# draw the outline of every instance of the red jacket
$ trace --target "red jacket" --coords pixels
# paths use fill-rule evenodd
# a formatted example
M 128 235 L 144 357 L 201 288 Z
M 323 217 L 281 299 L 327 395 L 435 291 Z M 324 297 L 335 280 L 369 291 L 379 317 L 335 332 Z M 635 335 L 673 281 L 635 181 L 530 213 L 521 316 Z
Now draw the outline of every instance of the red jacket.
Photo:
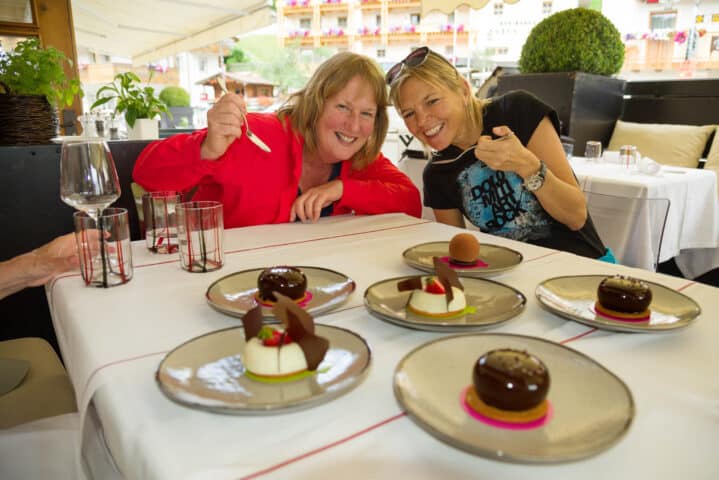
M 243 135 L 232 143 L 224 155 L 214 161 L 200 160 L 200 147 L 206 136 L 206 129 L 189 134 L 180 134 L 149 144 L 135 162 L 133 179 L 148 191 L 174 190 L 183 192 L 200 185 L 192 200 L 218 200 L 224 205 L 224 222 L 226 228 L 263 224 L 289 222 L 291 205 L 297 196 L 302 166 L 303 139 L 284 126 L 275 114 L 249 114 L 248 119 L 253 132 L 272 148 L 271 154 L 262 151 Z M 343 183 L 343 197 L 334 204 L 333 215 L 348 214 L 377 214 L 395 212 L 403 212 L 417 217 L 421 215 L 420 193 L 410 179 L 396 168 L 387 158 L 380 154 L 371 164 L 362 170 L 354 170 L 349 161 L 344 161 L 339 178 Z

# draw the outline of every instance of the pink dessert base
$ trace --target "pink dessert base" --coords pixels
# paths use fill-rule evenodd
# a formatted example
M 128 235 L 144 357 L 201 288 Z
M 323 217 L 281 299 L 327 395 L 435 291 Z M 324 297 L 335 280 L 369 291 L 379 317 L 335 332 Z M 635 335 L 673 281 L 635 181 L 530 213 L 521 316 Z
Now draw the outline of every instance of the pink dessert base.
M 547 399 L 547 412 L 545 416 L 527 423 L 511 423 L 493 419 L 483 415 L 474 410 L 465 400 L 468 389 L 473 388 L 473 386 L 469 385 L 461 391 L 460 399 L 460 403 L 466 413 L 476 420 L 493 427 L 509 430 L 529 430 L 541 427 L 548 423 L 550 421 L 553 414 L 553 409 L 551 404 Z
M 459 268 L 464 269 L 470 269 L 485 268 L 489 266 L 488 264 L 479 259 L 475 263 L 471 265 L 458 264 L 451 261 L 449 256 L 440 257 L 440 261 L 447 263 L 451 267 L 455 269 Z
M 310 291 L 306 291 L 305 297 L 300 301 L 296 302 L 299 306 L 304 308 L 312 299 L 314 297 Z M 259 305 L 270 308 L 274 306 L 274 303 L 265 302 L 260 299 L 258 294 L 255 294 L 255 300 Z
M 611 315 L 599 311 L 595 308 L 591 306 L 590 310 L 597 315 L 614 321 L 624 322 L 631 323 L 638 323 L 645 322 L 649 320 L 651 316 L 651 314 L 644 317 L 638 318 L 624 318 Z

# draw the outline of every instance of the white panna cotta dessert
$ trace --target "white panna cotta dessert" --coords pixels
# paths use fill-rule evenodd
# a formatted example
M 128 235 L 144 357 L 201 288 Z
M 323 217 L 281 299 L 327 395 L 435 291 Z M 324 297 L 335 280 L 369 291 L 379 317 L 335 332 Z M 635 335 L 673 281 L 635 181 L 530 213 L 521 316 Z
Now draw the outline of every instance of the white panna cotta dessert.
M 300 373 L 308 369 L 307 361 L 303 352 L 299 345 L 290 339 L 288 334 L 268 326 L 263 326 L 258 336 L 250 339 L 246 345 L 242 357 L 243 362 L 248 371 L 255 375 L 267 377 L 282 377 Z
M 422 277 L 423 288 L 412 290 L 408 304 L 407 309 L 413 313 L 420 315 L 434 317 L 447 317 L 459 314 L 465 310 L 466 306 L 466 298 L 464 292 L 459 288 L 451 286 L 453 299 L 448 301 L 445 289 L 436 277 Z

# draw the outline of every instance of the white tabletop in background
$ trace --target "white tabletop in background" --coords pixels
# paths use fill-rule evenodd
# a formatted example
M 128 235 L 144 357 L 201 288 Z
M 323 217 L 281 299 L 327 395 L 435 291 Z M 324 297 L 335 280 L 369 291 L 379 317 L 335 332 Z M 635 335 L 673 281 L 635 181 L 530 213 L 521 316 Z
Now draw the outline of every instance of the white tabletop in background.
M 577 177 L 581 188 L 585 191 L 631 198 L 665 198 L 671 200 L 660 255 L 660 263 L 678 256 L 677 263 L 686 275 L 693 278 L 713 268 L 719 267 L 719 198 L 717 194 L 717 175 L 709 170 L 663 166 L 660 172 L 655 175 L 644 174 L 637 171 L 636 167 L 628 168 L 620 164 L 604 162 L 598 163 L 589 162 L 580 157 L 574 157 L 570 163 Z M 616 221 L 612 228 L 631 228 L 631 226 Z M 633 248 L 642 248 L 651 242 L 638 242 Z M 652 265 L 633 265 L 651 269 Z M 629 255 L 630 258 L 642 258 L 638 255 Z
M 597 261 L 477 233 L 481 241 L 508 246 L 524 253 L 524 262 L 511 271 L 492 278 L 521 290 L 529 302 L 521 315 L 488 332 L 520 333 L 562 342 L 595 358 L 625 381 L 633 392 L 638 412 L 628 435 L 608 451 L 581 462 L 551 466 L 533 466 L 502 463 L 461 452 L 436 440 L 420 429 L 400 409 L 391 390 L 394 367 L 409 350 L 443 334 L 410 330 L 378 320 L 365 310 L 362 299 L 364 290 L 379 279 L 419 273 L 402 262 L 401 254 L 406 248 L 422 242 L 451 239 L 458 229 L 397 214 L 368 217 L 340 217 L 323 220 L 317 225 L 286 224 L 226 230 L 226 264 L 220 271 L 193 275 L 181 270 L 176 256 L 151 255 L 140 241 L 133 244 L 135 277 L 126 285 L 105 290 L 84 287 L 78 275 L 60 277 L 48 287 L 54 324 L 67 367 L 82 407 L 91 398 L 99 415 L 110 452 L 126 478 L 192 479 L 269 478 L 446 478 L 663 478 L 717 479 L 719 464 L 714 451 L 719 432 L 719 355 L 716 346 L 719 329 L 714 313 L 719 309 L 719 289 L 681 279 Z M 368 376 L 358 388 L 327 404 L 291 414 L 251 417 L 219 415 L 182 407 L 168 400 L 157 388 L 153 375 L 165 353 L 187 340 L 210 331 L 239 325 L 239 320 L 216 312 L 205 302 L 204 291 L 215 280 L 236 271 L 278 264 L 311 265 L 332 268 L 355 279 L 358 288 L 339 310 L 317 318 L 319 322 L 348 328 L 362 335 L 372 347 L 373 362 Z M 557 275 L 629 273 L 679 290 L 697 300 L 705 312 L 694 326 L 667 334 L 629 334 L 598 331 L 543 311 L 533 295 L 538 282 Z

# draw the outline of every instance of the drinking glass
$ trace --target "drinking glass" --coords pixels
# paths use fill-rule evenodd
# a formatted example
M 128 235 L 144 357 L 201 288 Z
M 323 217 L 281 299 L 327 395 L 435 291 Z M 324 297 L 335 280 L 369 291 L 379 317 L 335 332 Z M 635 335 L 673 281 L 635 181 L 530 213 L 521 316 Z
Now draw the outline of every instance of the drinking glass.
M 176 210 L 177 205 L 181 203 L 181 195 L 174 191 L 159 191 L 142 194 L 142 204 L 144 224 L 144 232 L 147 246 L 149 250 L 155 253 L 174 253 L 178 251 L 177 225 Z
M 601 142 L 597 141 L 587 141 L 585 148 L 585 157 L 588 162 L 599 163 L 602 153 L 602 146 Z
M 209 272 L 221 268 L 224 260 L 223 245 L 223 207 L 221 203 L 216 201 L 193 201 L 178 204 L 176 208 L 177 220 L 177 231 L 180 253 L 181 267 L 190 272 Z
M 121 196 L 119 181 L 112 155 L 106 142 L 102 139 L 88 139 L 86 140 L 66 142 L 62 144 L 60 172 L 60 196 L 63 201 L 74 208 L 83 211 L 96 220 L 100 216 L 100 212 Z

